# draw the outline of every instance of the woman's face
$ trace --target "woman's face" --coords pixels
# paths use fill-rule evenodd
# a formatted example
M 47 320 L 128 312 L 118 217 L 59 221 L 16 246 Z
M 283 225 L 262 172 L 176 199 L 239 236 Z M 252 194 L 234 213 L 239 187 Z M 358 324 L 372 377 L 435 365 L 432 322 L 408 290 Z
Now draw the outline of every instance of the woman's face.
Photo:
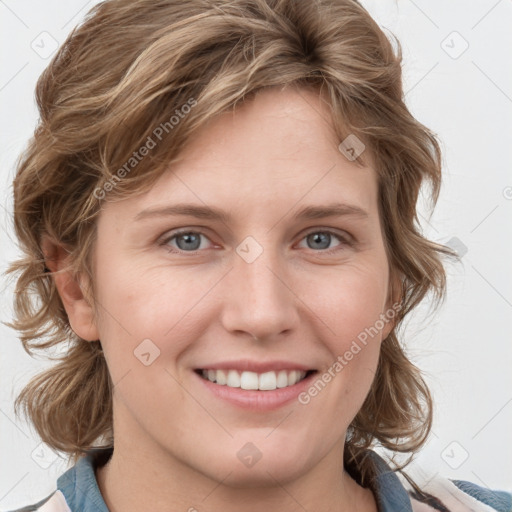
M 105 202 L 99 218 L 94 256 L 97 318 L 96 327 L 114 384 L 114 426 L 116 450 L 130 450 L 196 471 L 208 477 L 236 485 L 267 481 L 272 477 L 283 483 L 323 464 L 339 464 L 347 428 L 364 402 L 375 374 L 381 341 L 391 329 L 388 266 L 378 212 L 377 176 L 372 168 L 355 166 L 340 150 L 331 125 L 329 109 L 314 92 L 270 89 L 237 108 L 236 112 L 223 114 L 189 141 L 180 161 L 171 167 L 148 192 L 117 202 Z

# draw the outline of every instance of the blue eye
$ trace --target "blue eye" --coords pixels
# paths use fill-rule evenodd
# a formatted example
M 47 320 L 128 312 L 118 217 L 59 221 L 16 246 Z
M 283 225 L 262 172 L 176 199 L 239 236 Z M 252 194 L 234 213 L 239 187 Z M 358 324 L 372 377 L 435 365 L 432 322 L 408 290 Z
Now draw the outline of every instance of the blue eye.
M 305 240 L 308 248 L 317 252 L 329 254 L 340 250 L 344 247 L 353 245 L 351 240 L 348 235 L 346 237 L 328 230 L 317 230 L 309 233 L 304 236 L 301 241 Z M 183 230 L 172 233 L 159 243 L 165 246 L 173 252 L 180 253 L 188 252 L 193 253 L 206 247 L 201 247 L 201 237 L 209 241 L 209 238 L 201 232 L 189 230 Z M 339 243 L 335 247 L 330 247 L 334 239 L 337 239 Z
M 308 233 L 304 238 L 308 244 L 308 247 L 314 249 L 321 249 L 321 252 L 329 253 L 333 252 L 338 251 L 340 246 L 350 245 L 350 243 L 347 239 L 336 233 L 329 231 L 317 231 L 319 230 Z M 336 247 L 332 248 L 329 247 L 334 238 L 340 242 Z
M 202 234 L 194 231 L 181 231 L 164 240 L 164 244 L 166 245 L 170 244 L 171 241 L 176 240 L 177 248 L 181 251 L 188 252 L 192 252 L 200 249 L 201 242 L 201 238 L 206 236 Z

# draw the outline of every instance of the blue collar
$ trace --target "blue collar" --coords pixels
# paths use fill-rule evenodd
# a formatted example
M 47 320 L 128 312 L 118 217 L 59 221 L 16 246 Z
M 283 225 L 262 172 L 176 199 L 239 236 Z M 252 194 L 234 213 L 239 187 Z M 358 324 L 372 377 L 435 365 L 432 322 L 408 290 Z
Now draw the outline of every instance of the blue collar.
M 77 463 L 58 478 L 57 483 L 57 489 L 61 491 L 64 496 L 69 507 L 72 511 L 91 512 L 109 512 L 101 494 L 96 479 L 94 470 L 102 458 L 108 460 L 113 450 L 112 448 L 104 448 L 89 450 Z
M 95 468 L 106 463 L 113 452 L 113 448 L 97 448 L 89 451 L 71 468 L 58 478 L 57 487 L 63 494 L 71 510 L 79 510 L 83 512 L 109 512 L 101 494 L 95 476 Z M 397 476 L 383 459 L 374 451 L 368 450 L 364 453 L 371 461 L 367 487 L 371 489 L 375 497 L 379 512 L 412 512 L 410 497 Z M 360 484 L 361 477 L 355 468 L 346 468 L 350 475 Z

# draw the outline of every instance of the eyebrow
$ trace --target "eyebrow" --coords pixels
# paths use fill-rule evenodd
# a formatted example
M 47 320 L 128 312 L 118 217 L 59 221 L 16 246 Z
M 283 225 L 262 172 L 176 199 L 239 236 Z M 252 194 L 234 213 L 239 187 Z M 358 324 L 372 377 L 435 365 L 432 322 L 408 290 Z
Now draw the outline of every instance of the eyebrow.
M 150 208 L 139 212 L 133 220 L 138 221 L 149 218 L 172 216 L 189 216 L 209 220 L 217 220 L 227 224 L 230 220 L 230 215 L 226 212 L 218 208 L 194 204 L 178 204 L 155 208 Z M 342 203 L 335 203 L 323 206 L 308 206 L 304 207 L 297 212 L 294 217 L 298 220 L 310 220 L 331 217 L 339 217 L 343 216 L 358 217 L 363 219 L 368 217 L 368 213 L 358 206 Z

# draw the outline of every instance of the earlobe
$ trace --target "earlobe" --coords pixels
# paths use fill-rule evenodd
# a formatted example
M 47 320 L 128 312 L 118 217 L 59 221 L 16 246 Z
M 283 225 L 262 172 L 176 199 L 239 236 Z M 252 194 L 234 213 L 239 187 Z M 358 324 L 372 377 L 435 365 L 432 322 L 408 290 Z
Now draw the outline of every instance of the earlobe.
M 402 281 L 399 275 L 395 274 L 390 280 L 388 299 L 386 306 L 385 314 L 387 321 L 385 326 L 382 332 L 384 340 L 396 326 L 402 306 L 401 302 L 402 300 Z
M 99 339 L 99 334 L 95 323 L 94 310 L 84 293 L 80 277 L 74 272 L 69 264 L 69 252 L 60 244 L 45 236 L 41 242 L 41 247 L 45 260 L 46 267 L 50 270 L 51 274 L 68 317 L 70 325 L 73 331 L 81 338 L 88 341 L 95 341 Z

